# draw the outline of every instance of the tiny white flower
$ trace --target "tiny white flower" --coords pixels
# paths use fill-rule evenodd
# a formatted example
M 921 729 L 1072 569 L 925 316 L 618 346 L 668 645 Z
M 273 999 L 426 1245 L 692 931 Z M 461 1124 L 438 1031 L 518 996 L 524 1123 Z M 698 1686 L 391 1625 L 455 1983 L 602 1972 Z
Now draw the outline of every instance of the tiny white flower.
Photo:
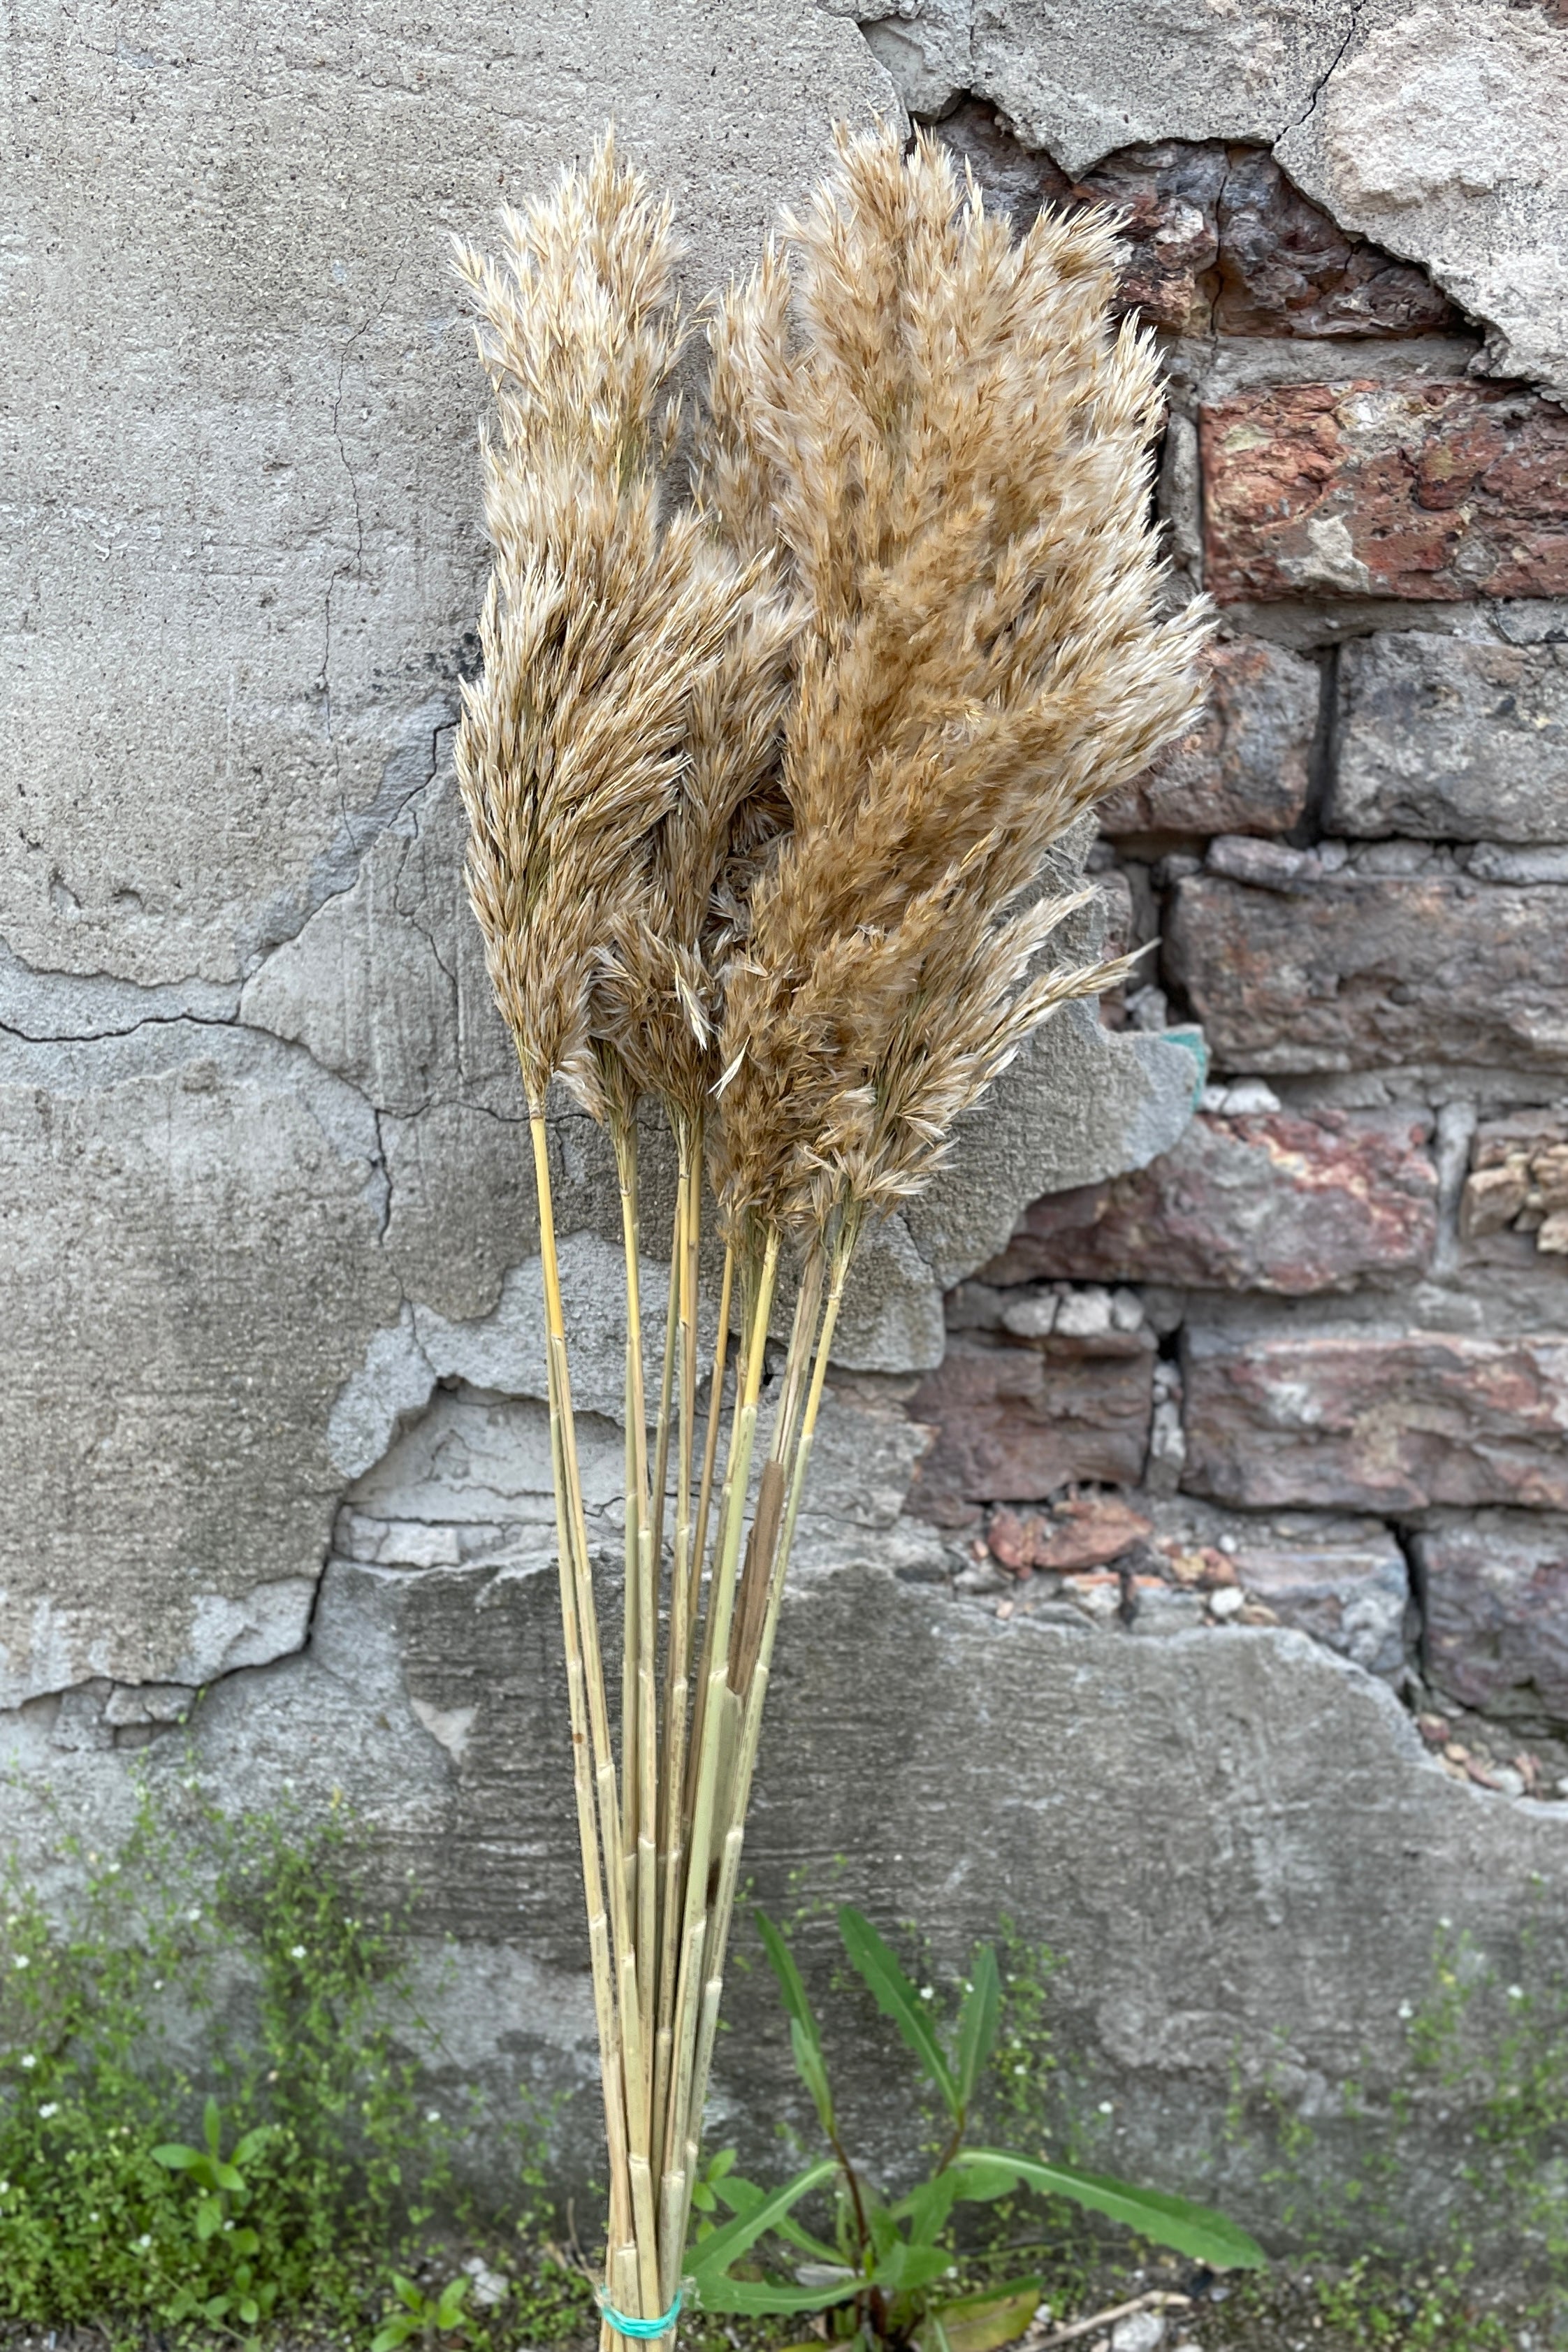
M 38 2113 L 41 2118 L 46 2119 L 53 2117 L 58 2111 L 58 2102 L 45 2102 L 38 2107 Z
M 90 2222 L 97 2223 L 100 2219 L 100 2213 L 96 2210 L 91 2210 L 89 2215 L 89 2219 Z
M 0 2179 L 0 2197 L 8 2194 L 11 2185 L 7 2179 Z
M 426 2121 L 432 2123 L 441 2120 L 439 2110 L 433 2109 L 426 2112 Z
M 106 1875 L 115 1875 L 120 1874 L 121 1864 L 117 1861 L 109 1864 L 106 1868 Z
M 1401 2021 L 1409 2021 L 1414 2013 L 1412 2004 L 1406 2000 L 1400 2002 L 1396 2013 Z
M 17 1969 L 26 1969 L 30 1964 L 30 1957 L 26 1954 L 16 1954 L 14 1958 L 14 1967 Z
M 290 1957 L 296 1960 L 301 1960 L 307 1957 L 306 1948 L 302 1945 L 296 1945 L 290 1948 Z
M 160 1990 L 163 1989 L 164 1980 L 161 1979 L 153 1979 L 153 1990 Z
M 1026 2065 L 1023 2063 L 1016 2063 L 1013 2070 L 1015 2075 L 1021 2076 L 1026 2074 L 1027 2070 Z
M 1113 2103 L 1108 2100 L 1100 2102 L 1099 2112 L 1103 2115 L 1110 2115 L 1114 2111 Z
M 153 2241 L 150 2234 L 144 2232 L 136 2242 L 139 2248 L 145 2251 L 151 2248 Z
M 923 2000 L 930 2000 L 934 1998 L 933 1988 L 928 1985 L 920 1988 L 920 1998 Z
M 1524 1997 L 1523 1989 L 1515 1983 L 1508 1988 L 1508 1998 L 1511 2000 L 1521 2000 Z
M 1451 1930 L 1452 1921 L 1448 1916 L 1441 1916 L 1437 1923 L 1440 1929 L 1446 1932 Z
M 23 2069 L 30 2071 L 37 2065 L 37 2058 L 35 2053 L 27 2053 L 21 2057 L 20 2063 Z
M 200 1921 L 203 1916 L 201 1908 L 199 1906 L 191 1908 L 187 1915 L 190 1923 L 196 1923 Z

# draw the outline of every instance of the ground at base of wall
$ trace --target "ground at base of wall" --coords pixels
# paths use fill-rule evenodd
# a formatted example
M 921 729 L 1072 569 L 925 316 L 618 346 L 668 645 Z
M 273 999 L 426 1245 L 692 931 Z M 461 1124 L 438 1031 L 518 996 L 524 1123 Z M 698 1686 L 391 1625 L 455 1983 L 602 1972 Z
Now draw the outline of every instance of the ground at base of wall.
M 1000 2352 L 1547 2352 L 1568 2342 L 1568 2315 L 1560 2298 L 1504 2281 L 1476 2285 L 1453 2268 L 1417 2263 L 1379 2269 L 1282 2263 L 1256 2276 L 1215 2277 L 1174 2256 L 1154 2256 L 1144 2264 L 1109 2261 L 1099 2255 L 1045 2261 L 1045 2295 L 1034 2327 Z M 221 2330 L 154 2334 L 110 2321 L 47 2329 L 0 2325 L 0 2352 L 118 2352 L 132 2346 L 162 2352 L 220 2352 L 241 2339 Z M 478 2330 L 409 2339 L 434 2352 L 597 2352 L 599 2330 L 586 2320 L 566 2334 L 538 2328 L 534 2311 L 509 2311 L 510 2297 L 477 2315 Z M 766 2322 L 696 2315 L 680 2330 L 680 2352 L 810 2352 L 826 2339 L 799 2316 Z M 296 2326 L 263 2330 L 244 2339 L 247 2352 L 361 2352 L 372 2335 Z M 415 2281 L 432 2301 L 458 2267 L 500 2285 L 488 2262 L 453 2248 L 416 2267 Z M 966 2293 L 991 2283 L 977 2273 L 959 2282 Z

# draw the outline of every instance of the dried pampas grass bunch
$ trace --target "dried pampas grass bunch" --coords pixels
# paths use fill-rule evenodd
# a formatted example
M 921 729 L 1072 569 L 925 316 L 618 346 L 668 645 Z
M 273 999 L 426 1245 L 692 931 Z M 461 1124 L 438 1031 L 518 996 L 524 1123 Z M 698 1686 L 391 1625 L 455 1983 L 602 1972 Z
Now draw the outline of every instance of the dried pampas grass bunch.
M 1148 463 L 1160 410 L 1152 344 L 1129 323 L 1113 329 L 1114 225 L 1044 214 L 1019 242 L 923 133 L 908 152 L 887 131 L 839 138 L 837 166 L 801 216 L 786 216 L 752 278 L 713 306 L 690 496 L 665 490 L 679 431 L 672 218 L 605 139 L 588 169 L 503 220 L 500 260 L 459 249 L 497 412 L 484 462 L 493 572 L 482 617 L 483 677 L 466 689 L 457 767 L 471 828 L 468 887 L 526 1091 L 542 1217 L 563 1617 L 611 2173 L 605 2326 L 672 2336 L 742 1842 L 780 1601 L 846 1279 L 859 1234 L 929 1181 L 956 1122 L 1057 1006 L 1114 983 L 1124 966 L 1051 961 L 1050 940 L 1087 895 L 1054 889 L 1045 857 L 1067 828 L 1191 719 L 1201 615 L 1161 615 Z M 544 1119 L 555 1080 L 608 1130 L 620 1179 L 627 1293 L 626 1571 L 619 1749 L 610 1717 L 575 1438 Z M 638 1104 L 662 1103 L 679 1168 L 662 1382 L 645 1399 L 637 1157 Z M 725 1253 L 705 1429 L 699 1433 L 698 1266 L 707 1194 Z M 799 1264 L 788 1357 L 763 1416 L 763 1353 L 785 1258 Z

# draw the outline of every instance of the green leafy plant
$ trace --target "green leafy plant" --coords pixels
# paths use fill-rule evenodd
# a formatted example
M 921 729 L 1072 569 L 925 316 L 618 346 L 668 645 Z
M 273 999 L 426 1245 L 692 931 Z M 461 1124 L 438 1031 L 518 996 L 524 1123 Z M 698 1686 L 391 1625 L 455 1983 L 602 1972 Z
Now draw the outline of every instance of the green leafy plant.
M 114 1853 L 98 1853 L 59 1823 L 53 1849 L 70 1870 L 75 1892 L 45 1904 L 13 1871 L 0 1886 L 0 2320 L 37 2329 L 88 2323 L 141 2345 L 150 2329 L 245 2331 L 284 2324 L 360 2332 L 383 2306 L 393 2270 L 412 2268 L 437 2210 L 506 2263 L 531 2342 L 572 2331 L 590 2300 L 574 2268 L 536 2242 L 546 2217 L 539 2155 L 549 2116 L 475 2117 L 470 2094 L 431 2086 L 443 2053 L 415 1997 L 395 1916 L 372 1911 L 361 1883 L 361 1832 L 343 1806 L 310 1820 L 291 1808 L 233 1817 L 206 1803 L 195 1781 L 170 1779 L 143 1798 L 131 1833 Z M 488 2148 L 505 2138 L 522 2199 L 478 2210 L 454 2173 L 458 2154 L 482 2123 Z
M 277 2126 L 260 2124 L 241 2136 L 226 2158 L 223 2154 L 221 2112 L 216 2099 L 208 2095 L 204 2107 L 204 2147 L 168 2142 L 152 2149 L 153 2161 L 184 2176 L 195 2195 L 192 2221 L 195 2238 L 203 2247 L 216 2240 L 222 2261 L 229 2272 L 229 2284 L 212 2294 L 188 2284 L 177 2291 L 167 2315 L 174 2320 L 196 2314 L 216 2326 L 235 2317 L 251 2328 L 272 2311 L 279 2294 L 279 2280 L 259 2271 L 256 2259 L 263 2248 L 257 2230 L 237 2220 L 251 2192 L 243 2170 L 274 2135 Z
M 1002 1990 L 994 1949 L 983 1944 L 974 1952 L 952 2034 L 944 2042 L 928 2006 L 869 1919 L 848 1904 L 837 1915 L 846 1954 L 939 2096 L 947 2135 L 930 2176 L 910 2192 L 890 2200 L 882 2197 L 846 2147 L 816 2014 L 789 1942 L 760 1911 L 756 1923 L 781 1989 L 795 2065 L 812 2100 L 829 2152 L 770 2192 L 737 2177 L 731 2164 L 716 2160 L 703 2179 L 710 2210 L 721 2203 L 731 2218 L 700 2229 L 690 2263 L 690 2290 L 706 2312 L 748 2315 L 833 2313 L 840 2334 L 891 2347 L 918 2345 L 923 2352 L 984 2352 L 1023 2331 L 1041 2291 L 1038 2277 L 1018 2277 L 979 2295 L 944 2296 L 942 2289 L 956 2270 L 951 2224 L 957 2206 L 992 2202 L 1023 2188 L 1064 2199 L 1215 2269 L 1259 2269 L 1265 2259 L 1255 2240 L 1225 2217 L 1203 2206 L 1057 2160 L 968 2144 L 970 2120 L 1002 2019 Z M 784 2250 L 793 2275 L 757 2274 L 756 2251 L 771 2240 Z M 798 2213 L 815 2199 L 831 2209 L 831 2238 L 805 2228 Z
M 401 2273 L 394 2273 L 392 2283 L 400 2307 L 390 2312 L 372 2341 L 371 2352 L 395 2352 L 414 2338 L 429 2347 L 444 2336 L 468 2333 L 472 2320 L 462 2307 L 472 2281 L 465 2274 L 455 2276 L 435 2297 L 427 2296 L 416 2283 Z

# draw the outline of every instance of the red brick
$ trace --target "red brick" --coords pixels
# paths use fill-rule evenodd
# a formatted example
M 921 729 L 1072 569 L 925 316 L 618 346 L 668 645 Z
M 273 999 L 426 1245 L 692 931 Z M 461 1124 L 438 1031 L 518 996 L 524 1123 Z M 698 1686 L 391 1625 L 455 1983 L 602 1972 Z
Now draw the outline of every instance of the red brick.
M 1030 1345 L 977 1332 L 953 1336 L 942 1365 L 923 1381 L 907 1407 L 912 1419 L 934 1427 L 934 1444 L 915 1469 L 910 1508 L 942 1526 L 973 1524 L 984 1502 L 1041 1501 L 1068 1483 L 1135 1484 L 1143 1470 L 1152 1416 L 1154 1342 L 1147 1331 L 1093 1339 L 1051 1338 Z
M 1568 1521 L 1544 1515 L 1489 1511 L 1461 1522 L 1445 1518 L 1420 1531 L 1415 1547 L 1424 1585 L 1426 1663 L 1429 1681 L 1451 1701 L 1485 1714 L 1520 1721 L 1547 1733 L 1568 1727 Z
M 1426 1146 L 1431 1120 L 1407 1112 L 1198 1116 L 1173 1149 L 1146 1168 L 1104 1183 L 1045 1197 L 1029 1207 L 1006 1250 L 982 1270 L 980 1280 L 995 1285 L 1058 1278 L 1303 1293 L 1349 1286 L 1363 1274 L 1424 1270 L 1435 1245 L 1436 1178 Z
M 1331 1071 L 1419 1063 L 1533 1066 L 1555 1071 L 1568 1065 L 1568 885 L 1491 886 L 1449 871 L 1403 877 L 1346 871 L 1322 876 L 1309 858 L 1300 878 L 1263 888 L 1210 874 L 1184 879 L 1175 894 L 1166 948 L 1168 972 L 1184 987 L 1219 1067 L 1253 1072 Z
M 1248 389 L 1200 412 L 1205 517 L 1205 583 L 1218 601 L 1345 593 L 1452 601 L 1479 596 L 1546 596 L 1568 593 L 1568 414 L 1516 385 L 1410 380 L 1391 383 L 1363 381 Z
M 1190 1339 L 1185 1374 L 1186 1488 L 1240 1507 L 1320 1506 L 1407 1510 L 1440 1504 L 1468 1506 L 1504 1503 L 1568 1508 L 1568 1338 L 1474 1339 L 1420 1332 L 1392 1339 L 1355 1337 L 1264 1338 L 1195 1332 Z
M 1290 831 L 1303 816 L 1309 793 L 1309 759 L 1318 717 L 1319 671 L 1309 660 L 1256 639 L 1220 636 L 1207 649 L 1208 695 L 1198 725 L 1163 753 L 1157 763 L 1100 803 L 1101 829 L 1111 835 L 1158 832 L 1273 835 Z
M 1115 1496 L 1072 1494 L 1047 1513 L 1022 1512 L 1005 1507 L 994 1513 L 986 1530 L 990 1552 L 1001 1564 L 1016 1570 L 1041 1570 L 1067 1572 L 1106 1565 L 1152 1535 L 1152 1523 Z

